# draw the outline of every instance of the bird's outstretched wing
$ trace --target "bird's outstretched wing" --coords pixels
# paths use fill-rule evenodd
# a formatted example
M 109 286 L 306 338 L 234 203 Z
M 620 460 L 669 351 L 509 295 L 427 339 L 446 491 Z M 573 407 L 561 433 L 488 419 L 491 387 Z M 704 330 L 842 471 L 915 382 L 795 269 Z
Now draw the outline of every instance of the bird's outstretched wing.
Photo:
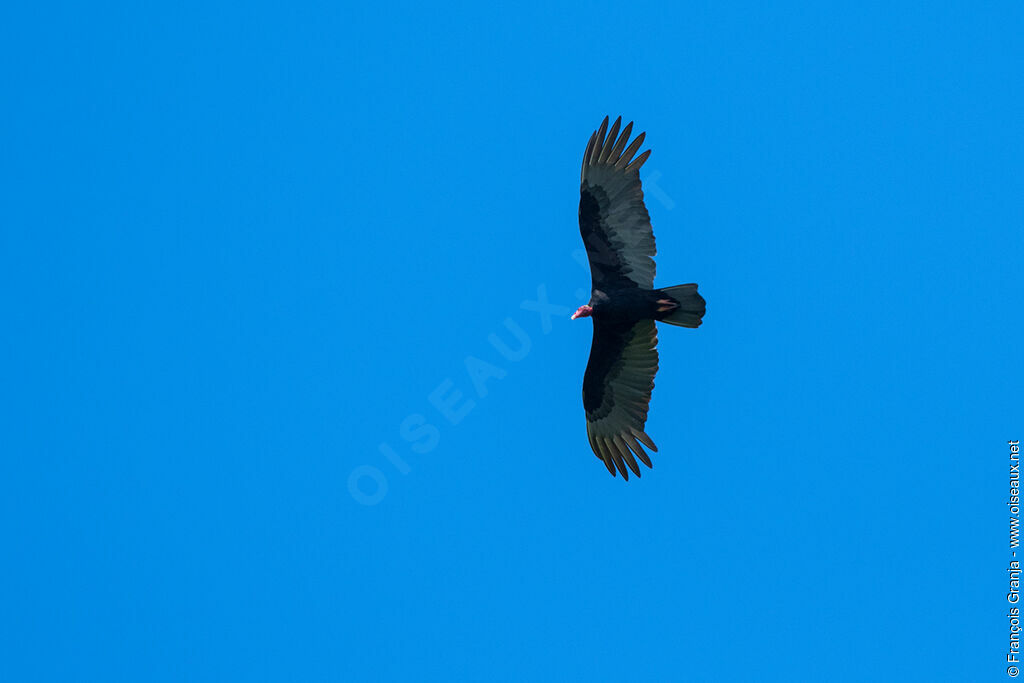
M 646 136 L 642 133 L 629 143 L 632 121 L 619 133 L 621 117 L 617 118 L 609 131 L 607 116 L 598 130 L 592 134 L 584 155 L 581 172 L 581 196 L 579 208 L 579 224 L 591 269 L 593 289 L 632 287 L 653 289 L 656 247 L 649 216 L 643 201 L 639 170 L 650 154 L 650 149 L 633 158 Z
M 643 320 L 630 327 L 616 327 L 595 318 L 592 347 L 583 383 L 583 400 L 587 422 L 587 431 L 592 449 L 614 476 L 617 470 L 628 480 L 627 465 L 638 477 L 641 473 L 633 454 L 649 467 L 653 467 L 640 442 L 655 452 L 657 447 L 644 431 L 655 375 L 658 369 L 657 332 L 654 320 Z

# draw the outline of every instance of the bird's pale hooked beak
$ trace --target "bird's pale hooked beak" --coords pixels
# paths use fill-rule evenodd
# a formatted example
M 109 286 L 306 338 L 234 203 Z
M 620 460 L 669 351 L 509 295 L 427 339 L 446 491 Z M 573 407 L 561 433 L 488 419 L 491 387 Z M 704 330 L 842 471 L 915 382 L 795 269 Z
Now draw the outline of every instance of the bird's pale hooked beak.
M 591 316 L 592 312 L 592 307 L 588 305 L 584 305 L 579 307 L 570 319 L 574 320 L 578 318 L 587 317 Z

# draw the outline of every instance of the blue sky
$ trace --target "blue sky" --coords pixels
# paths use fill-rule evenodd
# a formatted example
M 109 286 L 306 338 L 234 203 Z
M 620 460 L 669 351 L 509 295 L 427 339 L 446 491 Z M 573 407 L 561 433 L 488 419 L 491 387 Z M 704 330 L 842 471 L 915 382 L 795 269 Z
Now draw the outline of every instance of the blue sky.
M 1022 13 L 1018 4 L 593 3 L 536 7 L 307 4 L 18 7 L 0 21 L 4 87 L 0 259 L 4 312 L 0 525 L 4 547 L 0 676 L 5 680 L 398 680 L 991 681 L 1006 679 L 1007 441 L 1022 436 L 1021 399 Z M 567 318 L 589 284 L 576 223 L 580 154 L 604 114 L 635 120 L 654 152 L 642 175 L 659 248 L 658 285 L 698 282 L 709 306 L 702 329 L 661 328 L 661 363 L 647 427 L 661 449 L 641 481 L 612 479 L 587 448 L 580 394 L 592 324 Z

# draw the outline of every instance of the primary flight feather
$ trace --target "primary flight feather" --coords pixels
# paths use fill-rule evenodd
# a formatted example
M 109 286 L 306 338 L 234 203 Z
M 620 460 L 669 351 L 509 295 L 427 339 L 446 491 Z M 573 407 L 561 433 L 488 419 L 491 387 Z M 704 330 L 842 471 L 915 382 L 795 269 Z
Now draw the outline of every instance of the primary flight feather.
M 617 470 L 627 481 L 629 469 L 640 476 L 637 458 L 649 468 L 653 465 L 643 446 L 657 452 L 656 446 L 644 430 L 658 362 L 656 321 L 692 328 L 700 327 L 706 304 L 693 283 L 660 289 L 654 289 L 656 247 L 649 216 L 644 204 L 639 171 L 650 154 L 650 149 L 634 157 L 644 141 L 644 132 L 630 142 L 632 122 L 620 131 L 621 116 L 609 128 L 607 116 L 588 141 L 582 164 L 579 222 L 592 276 L 592 294 L 589 304 L 580 307 L 571 318 L 592 317 L 594 329 L 592 347 L 583 382 L 583 401 L 587 423 L 587 432 L 591 447 L 614 477 Z

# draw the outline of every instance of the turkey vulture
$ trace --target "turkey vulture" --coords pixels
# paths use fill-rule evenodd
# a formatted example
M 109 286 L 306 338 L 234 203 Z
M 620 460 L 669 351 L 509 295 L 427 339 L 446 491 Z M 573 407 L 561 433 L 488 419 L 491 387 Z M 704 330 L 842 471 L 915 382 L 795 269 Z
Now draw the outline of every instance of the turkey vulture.
M 590 138 L 582 162 L 579 222 L 592 276 L 592 294 L 589 304 L 579 307 L 571 318 L 592 317 L 593 339 L 582 390 L 590 446 L 614 477 L 617 469 L 627 481 L 629 467 L 639 478 L 641 472 L 635 458 L 652 468 L 651 461 L 641 444 L 654 451 L 658 450 L 644 428 L 658 364 L 656 321 L 689 328 L 700 327 L 706 304 L 693 283 L 660 289 L 654 289 L 656 247 L 649 216 L 644 204 L 639 170 L 650 154 L 650 149 L 633 159 L 646 134 L 642 133 L 629 143 L 632 121 L 620 132 L 621 116 L 609 128 L 607 116 Z

